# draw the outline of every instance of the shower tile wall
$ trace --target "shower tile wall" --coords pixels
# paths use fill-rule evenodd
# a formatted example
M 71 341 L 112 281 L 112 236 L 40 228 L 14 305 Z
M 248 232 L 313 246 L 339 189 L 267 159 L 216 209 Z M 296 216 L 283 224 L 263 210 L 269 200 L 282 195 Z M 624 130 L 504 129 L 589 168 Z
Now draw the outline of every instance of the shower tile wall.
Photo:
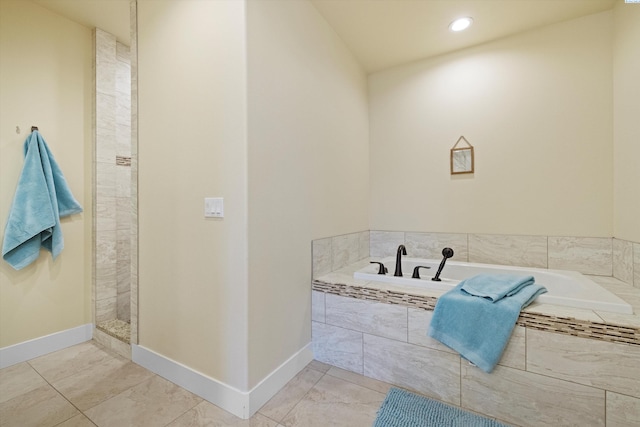
M 131 74 L 129 47 L 117 42 L 116 47 L 117 58 L 116 65 L 116 202 L 117 222 L 116 227 L 117 249 L 117 318 L 130 323 L 131 255 L 131 146 Z
M 117 278 L 116 269 L 117 253 L 116 224 L 117 220 L 116 197 L 116 148 L 115 144 L 116 132 L 115 122 L 116 104 L 116 40 L 114 36 L 97 28 L 94 33 L 96 58 L 95 65 L 95 85 L 96 89 L 95 110 L 95 203 L 95 227 L 94 276 L 95 288 L 95 324 L 117 317 Z
M 107 320 L 118 319 L 130 322 L 130 303 L 131 251 L 130 247 L 131 219 L 131 145 L 130 64 L 128 47 L 116 42 L 115 36 L 96 28 L 94 33 L 96 58 L 95 69 L 96 88 L 95 111 L 95 208 L 96 216 L 94 220 L 95 232 L 95 261 L 94 280 L 95 324 L 98 325 Z
M 138 288 L 138 277 L 137 273 L 138 269 L 137 260 L 138 244 L 137 237 L 138 233 L 137 226 L 137 201 L 138 197 L 137 190 L 137 113 L 138 109 L 137 98 L 137 0 L 130 0 L 130 12 L 131 38 L 130 55 L 131 77 L 131 163 L 130 171 L 131 175 L 131 225 L 130 229 L 131 243 L 130 247 L 131 255 L 131 274 L 130 278 L 131 284 L 131 298 L 130 343 L 138 345 L 137 324 Z

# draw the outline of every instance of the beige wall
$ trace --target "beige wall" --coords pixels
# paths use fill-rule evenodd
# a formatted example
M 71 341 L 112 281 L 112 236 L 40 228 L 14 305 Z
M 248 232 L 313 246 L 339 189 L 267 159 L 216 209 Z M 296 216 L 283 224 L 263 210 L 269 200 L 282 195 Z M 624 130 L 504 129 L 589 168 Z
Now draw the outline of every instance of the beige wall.
M 4 261 L 0 261 L 0 348 L 82 325 L 91 322 L 90 301 L 91 266 L 91 155 L 92 45 L 91 30 L 26 1 L 1 0 L 0 5 L 0 218 L 2 237 L 23 162 L 23 142 L 29 134 L 31 125 L 37 125 L 60 166 L 74 195 L 86 211 L 62 220 L 65 248 L 54 263 L 49 252 L 42 251 L 38 261 L 17 272 Z M 16 125 L 21 128 L 20 134 L 16 134 Z
M 195 1 L 139 0 L 139 205 L 140 345 L 244 391 L 249 389 L 310 341 L 310 240 L 365 229 L 611 236 L 638 241 L 638 150 L 636 57 L 637 15 L 618 5 L 614 13 L 598 14 L 372 75 L 367 99 L 366 77 L 347 49 L 308 2 L 283 1 Z M 22 163 L 22 144 L 32 123 L 40 126 L 85 213 L 62 221 L 66 248 L 54 264 L 48 253 L 27 269 L 16 273 L 4 261 L 0 270 L 0 348 L 90 322 L 91 222 L 91 31 L 26 1 L 0 0 L 0 56 L 0 171 L 0 223 L 5 223 Z M 476 146 L 476 174 L 451 178 L 448 167 L 449 149 L 462 133 Z M 203 197 L 225 197 L 225 219 L 203 219 Z
M 370 75 L 371 165 L 371 229 L 393 230 L 612 237 L 613 209 L 612 31 L 612 12 L 605 12 L 532 31 L 447 55 Z M 449 151 L 461 134 L 475 147 L 475 171 L 473 175 L 451 176 L 449 169 Z
M 614 222 L 613 235 L 617 238 L 640 242 L 640 120 L 640 60 L 640 5 L 623 3 L 619 0 L 614 10 L 614 21 L 615 25 L 613 46 L 614 122 Z
M 367 229 L 367 199 L 368 171 L 366 77 L 351 55 L 311 5 L 305 2 L 248 2 L 246 29 L 244 2 L 142 1 L 138 4 L 139 82 L 139 215 L 140 345 L 240 389 L 249 390 L 310 341 L 310 241 L 316 237 Z M 203 198 L 207 196 L 225 197 L 225 219 L 219 220 L 203 219 Z
M 139 0 L 138 7 L 139 147 L 138 180 L 139 206 L 139 340 L 140 345 L 241 390 L 246 388 L 247 332 L 246 108 L 246 83 L 244 2 L 234 1 L 179 1 Z M 224 197 L 225 219 L 204 219 L 204 197 Z
M 248 40 L 249 232 L 249 381 L 251 387 L 310 342 L 310 313 L 311 239 L 368 229 L 368 128 L 366 82 L 365 74 L 345 46 L 309 2 L 274 1 L 267 2 L 250 0 L 247 5 Z

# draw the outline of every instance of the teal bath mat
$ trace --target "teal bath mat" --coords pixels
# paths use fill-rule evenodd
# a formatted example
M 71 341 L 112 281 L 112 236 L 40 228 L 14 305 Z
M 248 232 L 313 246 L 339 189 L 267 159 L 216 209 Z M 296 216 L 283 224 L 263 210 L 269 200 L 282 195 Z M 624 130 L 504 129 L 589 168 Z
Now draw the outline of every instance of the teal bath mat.
M 510 427 L 494 420 L 477 415 L 443 403 L 396 388 L 391 388 L 379 410 L 373 427 Z

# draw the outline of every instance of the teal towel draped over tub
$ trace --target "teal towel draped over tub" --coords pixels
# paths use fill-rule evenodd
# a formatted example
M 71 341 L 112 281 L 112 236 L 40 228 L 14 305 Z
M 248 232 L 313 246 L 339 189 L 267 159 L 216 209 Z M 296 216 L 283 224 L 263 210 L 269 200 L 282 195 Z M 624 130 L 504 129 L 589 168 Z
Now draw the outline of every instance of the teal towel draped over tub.
M 464 291 L 464 281 L 438 299 L 427 334 L 437 340 L 460 353 L 463 357 L 473 363 L 486 372 L 491 372 L 500 359 L 510 337 L 521 310 L 533 302 L 538 295 L 547 292 L 545 288 L 531 281 L 524 286 L 519 286 L 517 292 L 494 301 L 483 296 L 475 296 Z M 484 276 L 490 294 L 496 292 L 491 283 L 491 276 Z
M 20 270 L 37 260 L 41 246 L 50 252 L 55 260 L 65 246 L 60 225 L 60 218 L 77 213 L 82 212 L 82 208 L 73 196 L 61 171 L 45 141 L 38 131 L 34 130 L 27 138 L 24 144 L 25 159 L 5 229 L 2 250 L 3 259 L 15 269 Z
M 494 275 L 480 274 L 464 281 L 461 289 L 467 293 L 476 296 L 485 298 L 495 302 L 505 297 L 514 295 L 520 291 L 523 287 L 534 284 L 534 276 L 521 276 L 505 274 L 496 274 Z

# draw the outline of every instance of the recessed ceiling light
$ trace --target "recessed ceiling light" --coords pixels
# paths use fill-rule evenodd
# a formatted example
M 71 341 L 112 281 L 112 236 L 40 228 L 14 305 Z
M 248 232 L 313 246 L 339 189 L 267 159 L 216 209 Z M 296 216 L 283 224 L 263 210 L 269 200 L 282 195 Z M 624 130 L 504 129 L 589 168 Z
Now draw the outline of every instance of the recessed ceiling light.
M 471 17 L 463 17 L 453 21 L 449 26 L 449 30 L 456 32 L 462 31 L 469 27 L 472 24 L 473 20 Z

